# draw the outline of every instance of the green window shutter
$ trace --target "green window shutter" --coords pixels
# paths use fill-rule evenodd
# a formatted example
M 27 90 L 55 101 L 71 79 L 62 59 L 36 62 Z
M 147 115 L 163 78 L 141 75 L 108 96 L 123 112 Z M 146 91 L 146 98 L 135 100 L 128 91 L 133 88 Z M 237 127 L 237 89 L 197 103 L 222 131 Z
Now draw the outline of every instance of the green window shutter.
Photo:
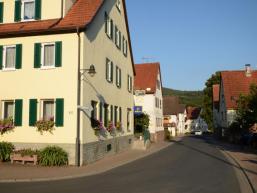
M 16 0 L 15 3 L 15 10 L 14 21 L 17 22 L 21 21 L 21 0 Z
M 35 43 L 34 46 L 34 68 L 40 68 L 41 66 L 41 44 L 39 43 Z
M 4 3 L 2 2 L 0 2 L 0 23 L 3 23 L 3 19 L 4 7 Z
M 23 45 L 19 44 L 17 45 L 16 46 L 16 63 L 15 68 L 17 69 L 21 69 L 22 67 L 22 46 Z
M 113 83 L 113 66 L 114 66 L 112 61 L 111 64 L 111 80 Z
M 100 121 L 103 121 L 102 110 L 102 106 L 103 106 L 101 102 L 99 105 L 99 115 Z
M 113 105 L 111 105 L 111 111 L 110 109 L 111 113 L 110 111 L 111 117 L 110 115 L 110 120 L 113 121 Z
M 29 104 L 29 126 L 35 126 L 37 119 L 37 99 L 30 99 Z
M 56 42 L 55 45 L 55 67 L 61 67 L 62 65 L 62 42 Z
M 109 59 L 106 58 L 106 80 L 109 81 L 108 78 L 108 74 L 109 68 L 108 67 Z
M 122 77 L 121 70 L 122 69 L 119 69 L 119 85 L 120 89 L 122 85 L 121 82 L 122 78 L 121 75 Z
M 108 125 L 108 106 L 106 103 L 104 106 L 104 126 L 107 127 Z
M 41 18 L 41 0 L 36 0 L 35 3 L 35 18 L 36 20 L 40 20 Z
M 20 99 L 16 100 L 15 101 L 15 115 L 14 120 L 15 126 L 22 126 L 22 111 L 23 101 Z
M 56 115 L 55 120 L 57 128 L 58 127 L 60 127 L 64 125 L 64 99 L 56 99 Z
M 3 46 L 0 46 L 0 70 L 2 70 L 3 64 Z
M 105 33 L 107 33 L 108 27 L 108 15 L 106 11 L 105 13 Z
M 120 106 L 119 111 L 119 121 L 122 122 L 122 108 Z

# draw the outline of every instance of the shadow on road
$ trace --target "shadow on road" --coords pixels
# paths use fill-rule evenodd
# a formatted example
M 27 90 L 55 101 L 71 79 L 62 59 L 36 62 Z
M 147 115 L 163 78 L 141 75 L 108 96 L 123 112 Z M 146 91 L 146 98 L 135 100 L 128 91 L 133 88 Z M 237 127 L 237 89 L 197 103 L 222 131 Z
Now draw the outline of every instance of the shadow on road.
M 226 160 L 218 157 L 207 152 L 203 151 L 199 149 L 188 145 L 184 143 L 182 142 L 184 141 L 179 141 L 171 140 L 172 143 L 173 141 L 173 143 L 187 148 L 202 154 L 210 157 L 219 161 L 223 162 L 223 163 L 231 166 L 235 168 L 240 170 L 243 169 L 247 172 L 251 173 L 252 174 L 257 175 L 257 172 L 244 168 L 241 168 L 241 167 Z M 221 150 L 223 150 L 223 148 L 222 148 L 216 144 L 215 144 L 204 138 L 197 137 L 193 137 L 195 138 L 203 140 L 210 145 Z

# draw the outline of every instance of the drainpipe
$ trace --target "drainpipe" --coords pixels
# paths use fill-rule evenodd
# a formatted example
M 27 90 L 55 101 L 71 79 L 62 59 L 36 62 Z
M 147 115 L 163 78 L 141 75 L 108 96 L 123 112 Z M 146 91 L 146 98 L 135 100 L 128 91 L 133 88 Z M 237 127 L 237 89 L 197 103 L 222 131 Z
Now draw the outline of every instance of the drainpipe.
M 76 166 L 80 167 L 80 143 L 81 145 L 80 138 L 80 109 L 78 107 L 81 106 L 81 74 L 80 63 L 81 65 L 80 59 L 81 43 L 80 32 L 79 27 L 77 27 L 78 45 L 78 66 L 77 79 L 78 77 L 77 83 L 77 126 L 76 143 L 76 157 L 75 155 Z
M 61 0 L 61 18 L 65 17 L 63 16 L 64 10 L 63 11 L 64 7 L 64 0 Z

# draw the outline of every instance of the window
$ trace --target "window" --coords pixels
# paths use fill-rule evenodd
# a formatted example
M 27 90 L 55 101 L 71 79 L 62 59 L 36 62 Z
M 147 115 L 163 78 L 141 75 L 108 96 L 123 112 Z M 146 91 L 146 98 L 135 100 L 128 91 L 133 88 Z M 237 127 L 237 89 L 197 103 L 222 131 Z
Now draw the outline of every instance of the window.
M 61 67 L 62 65 L 62 42 L 60 41 L 56 42 L 48 43 L 35 43 L 34 46 L 34 68 L 38 68 L 47 69 L 57 67 Z
M 121 88 L 121 69 L 120 68 L 116 66 L 116 84 L 118 88 Z
M 131 92 L 132 92 L 132 78 L 129 74 L 128 77 L 128 81 L 127 79 L 128 83 L 128 91 Z
M 131 122 L 130 124 L 131 120 L 131 110 L 129 107 L 127 110 L 127 131 L 128 131 L 132 130 L 130 129 L 131 127 Z
M 155 101 L 155 107 L 158 108 L 159 108 L 159 100 L 156 96 Z
M 5 101 L 4 104 L 3 115 L 3 119 L 12 118 L 10 117 L 14 118 L 14 101 Z
M 114 124 L 117 125 L 118 119 L 118 108 L 116 105 L 114 108 Z
M 35 18 L 35 0 L 23 0 L 22 3 L 22 20 L 34 20 Z
M 113 82 L 113 62 L 108 59 L 106 59 L 106 80 L 109 82 Z
M 110 119 L 113 123 L 114 118 L 113 120 L 113 105 L 111 105 L 110 108 Z
M 127 51 L 128 43 L 124 36 L 123 37 L 123 45 L 122 43 L 123 47 L 123 52 L 124 56 L 127 56 Z
M 43 56 L 42 59 L 42 67 L 44 68 L 55 67 L 55 44 L 53 43 L 46 43 L 48 44 L 43 44 L 42 55 Z
M 102 122 L 103 120 L 103 105 L 100 101 L 99 106 L 99 121 Z
M 120 50 L 121 46 L 121 33 L 118 28 L 119 27 L 115 26 L 115 43 L 116 45 Z
M 93 110 L 91 112 L 91 127 L 93 128 L 97 127 L 97 102 L 95 101 L 91 101 L 91 105 Z
M 4 49 L 4 58 L 3 65 L 4 69 L 15 69 L 16 55 L 16 46 L 5 46 Z
M 122 109 L 123 108 L 119 107 L 119 121 L 122 122 Z
M 120 13 L 121 10 L 121 0 L 117 0 L 116 5 L 117 8 Z
M 2 2 L 0 2 L 0 23 L 3 23 L 4 7 L 4 3 Z
M 109 105 L 108 104 L 104 104 L 104 126 L 107 127 L 108 126 L 109 116 Z
M 48 120 L 54 118 L 55 116 L 54 100 L 43 100 L 43 104 L 42 104 L 43 106 L 42 108 L 43 112 L 42 110 L 43 116 L 43 120 Z
M 105 14 L 105 29 L 107 36 L 111 39 L 113 39 L 113 21 L 106 12 Z

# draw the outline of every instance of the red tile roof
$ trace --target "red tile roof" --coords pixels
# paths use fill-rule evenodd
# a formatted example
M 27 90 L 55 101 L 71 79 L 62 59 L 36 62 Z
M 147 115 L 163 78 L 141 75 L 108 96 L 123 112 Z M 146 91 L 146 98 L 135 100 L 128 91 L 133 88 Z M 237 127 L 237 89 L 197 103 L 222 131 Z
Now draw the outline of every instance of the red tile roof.
M 78 28 L 81 31 L 85 30 L 92 21 L 102 6 L 106 1 L 102 0 L 76 0 L 76 1 L 64 18 L 45 20 L 27 22 L 11 23 L 0 24 L 0 38 L 11 37 L 24 36 L 28 36 L 40 34 L 63 33 L 72 32 L 76 32 Z M 134 62 L 130 36 L 126 6 L 125 0 L 122 0 L 123 4 L 126 24 L 128 36 L 129 47 L 131 55 L 131 62 L 132 60 L 134 75 L 135 73 Z
M 86 28 L 88 24 L 92 21 L 94 17 L 103 4 L 104 0 L 77 0 L 69 11 L 64 18 L 56 19 L 44 20 L 27 22 L 0 24 L 0 37 L 13 36 L 26 34 L 50 32 L 61 31 L 71 30 L 76 31 L 77 28 Z
M 257 84 L 257 71 L 253 69 L 251 77 L 247 77 L 245 73 L 245 71 L 225 71 L 221 72 L 221 77 L 224 91 L 224 95 L 226 103 L 226 108 L 229 109 L 236 109 L 237 107 L 237 102 L 236 102 L 240 95 L 241 94 L 248 94 L 249 92 L 250 85 L 253 83 Z
M 180 104 L 179 99 L 179 97 L 173 96 L 164 96 L 163 99 L 163 114 L 166 115 L 178 115 L 180 113 L 184 113 L 184 112 L 186 108 L 186 106 L 182 104 Z
M 193 120 L 198 118 L 201 112 L 201 108 L 197 107 L 193 107 L 189 106 L 186 108 L 187 115 L 187 119 Z
M 220 85 L 218 84 L 214 85 L 213 86 L 213 102 L 219 102 L 219 97 L 220 89 Z
M 136 73 L 134 85 L 134 89 L 137 90 L 145 90 L 147 94 L 152 94 L 156 92 L 157 83 L 157 79 L 158 75 L 160 72 L 160 63 L 146 63 L 142 64 L 136 64 L 135 67 Z M 160 83 L 161 85 L 161 80 Z M 146 90 L 149 89 L 151 90 Z

